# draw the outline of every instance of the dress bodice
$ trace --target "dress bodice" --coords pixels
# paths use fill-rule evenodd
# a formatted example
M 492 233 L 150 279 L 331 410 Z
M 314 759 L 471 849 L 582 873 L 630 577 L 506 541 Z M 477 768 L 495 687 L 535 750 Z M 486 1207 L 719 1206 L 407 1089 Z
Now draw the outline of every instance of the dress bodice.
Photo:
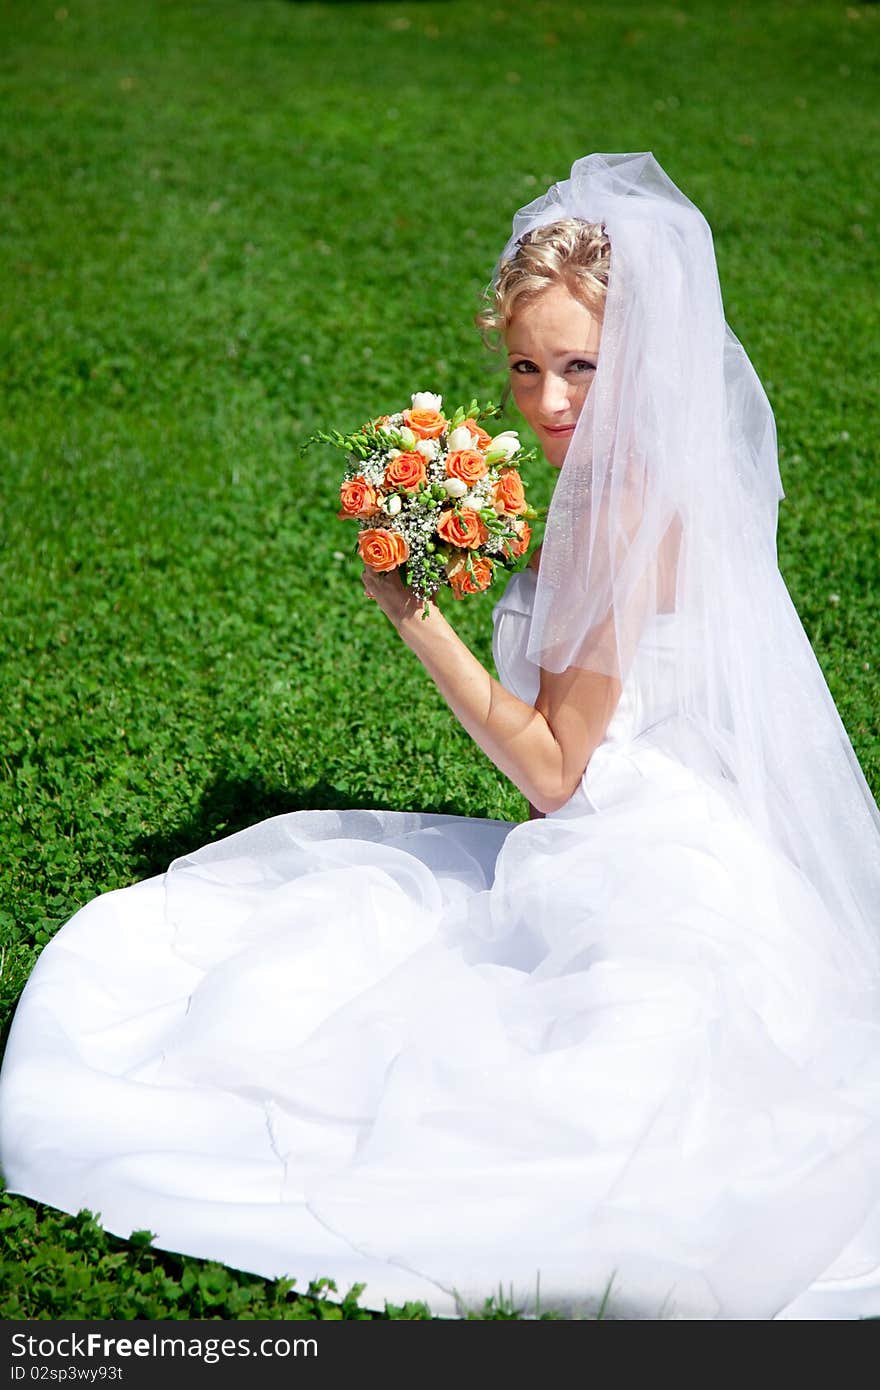
M 606 742 L 629 741 L 674 712 L 675 705 L 675 660 L 680 640 L 679 624 L 676 613 L 658 614 L 642 637 L 636 657 L 606 734 Z M 493 610 L 493 655 L 501 684 L 528 703 L 533 704 L 539 692 L 540 668 L 529 659 L 526 653 L 537 575 L 533 569 L 528 568 L 514 574 Z
M 566 807 L 554 814 L 574 814 L 598 809 L 600 773 L 604 784 L 603 805 L 610 795 L 616 801 L 634 767 L 633 744 L 639 739 L 639 755 L 645 754 L 651 731 L 675 717 L 677 711 L 676 688 L 677 655 L 682 638 L 682 624 L 676 613 L 657 614 L 646 628 L 603 741 L 590 760 L 580 787 Z M 513 574 L 493 611 L 493 656 L 500 681 L 509 691 L 533 705 L 540 689 L 540 668 L 528 658 L 526 651 L 537 580 L 537 571 L 527 568 Z M 613 792 L 607 773 L 614 769 Z

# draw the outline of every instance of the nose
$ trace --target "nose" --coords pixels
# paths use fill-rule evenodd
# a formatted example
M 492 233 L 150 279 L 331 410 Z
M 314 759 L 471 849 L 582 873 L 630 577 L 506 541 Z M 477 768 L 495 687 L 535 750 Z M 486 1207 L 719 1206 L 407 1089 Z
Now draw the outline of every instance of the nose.
M 540 395 L 540 408 L 545 422 L 551 423 L 554 416 L 567 413 L 569 406 L 569 389 L 568 384 L 564 377 L 548 371 L 544 376 L 542 383 Z

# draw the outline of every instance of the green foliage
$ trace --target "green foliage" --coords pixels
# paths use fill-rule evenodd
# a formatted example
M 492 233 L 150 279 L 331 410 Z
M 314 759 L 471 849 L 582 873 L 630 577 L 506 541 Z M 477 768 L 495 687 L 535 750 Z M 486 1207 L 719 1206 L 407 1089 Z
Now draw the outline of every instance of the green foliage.
M 304 807 L 384 806 L 522 819 L 527 807 L 468 737 L 375 605 L 362 602 L 359 563 L 335 514 L 339 471 L 334 457 L 298 451 L 309 432 L 332 423 L 343 431 L 425 387 L 451 400 L 502 394 L 502 362 L 486 353 L 472 320 L 515 211 L 592 150 L 650 150 L 710 219 L 728 320 L 754 362 L 776 412 L 784 484 L 778 545 L 781 568 L 872 789 L 880 790 L 877 423 L 880 389 L 872 240 L 879 218 L 872 134 L 880 6 L 792 3 L 581 6 L 429 0 L 416 5 L 224 0 L 153 5 L 80 1 L 0 6 L 1 199 L 0 668 L 0 1021 L 3 1031 L 40 950 L 72 912 L 98 893 L 163 870 L 173 856 L 268 815 Z M 314 1316 L 290 1289 L 104 1236 L 90 1216 L 65 1217 L 10 1195 L 3 1198 L 3 1316 L 101 1316 Z M 491 596 L 456 603 L 443 592 L 440 603 L 477 656 L 491 669 Z M 542 516 L 556 475 L 541 464 L 530 469 L 529 496 Z M 523 428 L 511 410 L 498 427 Z
M 0 1318 L 7 1319 L 211 1319 L 268 1320 L 369 1319 L 378 1316 L 358 1303 L 365 1286 L 357 1284 L 340 1296 L 335 1283 L 328 1278 L 312 1281 L 302 1293 L 295 1292 L 295 1281 L 283 1278 L 273 1281 L 229 1269 L 214 1261 L 202 1261 L 152 1249 L 150 1231 L 135 1231 L 126 1243 L 107 1234 L 91 1212 L 84 1210 L 72 1217 L 41 1204 L 27 1203 L 0 1192 Z M 422 1304 L 408 1304 L 403 1307 L 387 1306 L 386 1315 L 414 1320 L 431 1316 Z

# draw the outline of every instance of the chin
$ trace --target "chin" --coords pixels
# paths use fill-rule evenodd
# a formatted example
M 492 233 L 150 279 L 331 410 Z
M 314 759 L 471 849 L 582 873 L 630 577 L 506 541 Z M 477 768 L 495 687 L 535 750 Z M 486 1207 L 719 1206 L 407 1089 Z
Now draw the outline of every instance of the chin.
M 554 440 L 548 440 L 544 448 L 544 454 L 549 464 L 554 467 L 559 468 L 563 465 L 566 455 L 569 443 L 569 439 L 561 440 L 558 439 Z

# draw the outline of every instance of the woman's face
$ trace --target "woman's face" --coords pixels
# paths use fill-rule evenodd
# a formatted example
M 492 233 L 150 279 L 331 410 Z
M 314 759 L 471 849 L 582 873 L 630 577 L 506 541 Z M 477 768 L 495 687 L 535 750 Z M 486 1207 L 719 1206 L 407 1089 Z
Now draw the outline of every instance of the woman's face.
M 554 466 L 562 466 L 571 436 L 595 374 L 601 335 L 601 322 L 563 286 L 557 285 L 544 290 L 514 315 L 504 336 L 508 351 L 511 386 L 517 407 L 537 435 L 546 458 Z

